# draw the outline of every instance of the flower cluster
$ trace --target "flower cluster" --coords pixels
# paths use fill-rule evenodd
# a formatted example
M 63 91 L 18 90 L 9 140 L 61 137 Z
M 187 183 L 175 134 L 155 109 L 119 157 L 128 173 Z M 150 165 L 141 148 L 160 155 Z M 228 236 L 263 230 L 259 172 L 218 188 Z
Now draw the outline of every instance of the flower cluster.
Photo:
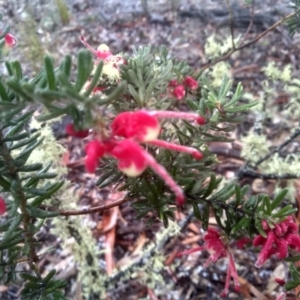
M 259 235 L 253 240 L 253 245 L 256 246 L 262 246 L 262 247 L 255 265 L 260 268 L 266 261 L 269 258 L 273 255 L 276 254 L 279 259 L 284 259 L 288 254 L 288 247 L 300 252 L 300 236 L 298 232 L 298 227 L 291 216 L 288 216 L 285 220 L 279 223 L 274 225 L 274 228 L 271 228 L 266 221 L 262 221 L 262 227 L 266 234 L 266 237 Z
M 115 55 L 113 55 L 108 46 L 104 44 L 101 44 L 96 50 L 89 45 L 85 40 L 84 37 L 81 37 L 81 42 L 96 56 L 95 67 L 96 68 L 99 62 L 103 61 L 104 64 L 102 70 L 101 78 L 102 80 L 107 79 L 110 84 L 114 84 L 118 82 L 120 79 L 120 68 L 123 64 L 127 64 L 124 58 L 119 54 Z M 95 88 L 94 92 L 102 91 L 105 87 L 106 86 L 101 86 Z M 87 82 L 87 87 L 89 83 L 90 82 Z
M 198 88 L 198 83 L 195 79 L 190 76 L 187 76 L 180 85 L 177 80 L 172 80 L 169 82 L 169 86 L 171 89 L 173 96 L 178 100 L 183 100 L 186 94 L 186 89 L 195 90 Z
M 229 245 L 223 237 L 221 236 L 219 231 L 214 228 L 209 227 L 206 234 L 204 238 L 204 246 L 197 247 L 190 250 L 185 251 L 178 254 L 178 258 L 191 253 L 198 251 L 202 251 L 205 250 L 212 254 L 211 255 L 205 264 L 204 268 L 208 266 L 211 263 L 215 263 L 221 258 L 228 257 L 229 261 L 228 266 L 226 279 L 225 283 L 225 287 L 221 295 L 226 296 L 229 291 L 230 280 L 232 276 L 234 283 L 234 288 L 237 293 L 240 289 L 240 286 L 236 269 L 232 254 L 230 251 Z
M 149 111 L 141 110 L 133 112 L 124 112 L 117 115 L 110 124 L 110 133 L 105 136 L 100 136 L 88 143 L 85 148 L 86 154 L 85 166 L 87 171 L 93 173 L 98 166 L 99 160 L 105 155 L 114 157 L 118 162 L 118 169 L 128 176 L 134 177 L 142 174 L 148 166 L 159 175 L 176 195 L 176 203 L 181 206 L 184 202 L 184 195 L 182 190 L 168 173 L 162 165 L 158 164 L 154 157 L 139 144 L 144 143 L 180 152 L 185 152 L 192 155 L 196 159 L 202 159 L 203 155 L 200 151 L 192 147 L 188 147 L 157 139 L 161 130 L 158 117 L 183 119 L 193 121 L 200 125 L 205 124 L 205 119 L 197 114 L 171 111 Z M 76 131 L 71 123 L 66 127 L 66 131 L 69 135 L 77 137 L 87 137 L 88 131 Z
M 0 198 L 0 215 L 2 215 L 6 212 L 7 208 L 6 209 L 6 204 L 5 200 L 1 197 Z

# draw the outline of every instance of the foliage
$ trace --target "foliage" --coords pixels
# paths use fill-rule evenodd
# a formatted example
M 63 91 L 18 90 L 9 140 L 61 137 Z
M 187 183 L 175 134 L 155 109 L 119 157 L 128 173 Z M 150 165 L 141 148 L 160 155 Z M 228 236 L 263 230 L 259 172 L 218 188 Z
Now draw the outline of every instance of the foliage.
M 215 71 L 195 73 L 186 63 L 172 59 L 165 47 L 153 48 L 149 46 L 133 49 L 133 55 L 113 55 L 107 46 L 102 45 L 97 49 L 82 50 L 77 54 L 76 75 L 72 74 L 73 63 L 70 55 L 65 56 L 56 68 L 51 56 L 45 56 L 42 70 L 34 77 L 30 78 L 24 75 L 19 61 L 4 61 L 7 74 L 1 74 L 0 81 L 0 190 L 7 212 L 0 222 L 1 239 L 0 248 L 0 279 L 7 284 L 22 279 L 25 283 L 21 295 L 22 299 L 65 299 L 62 290 L 66 284 L 54 278 L 56 270 L 51 270 L 43 279 L 38 266 L 39 257 L 37 251 L 39 247 L 36 235 L 45 224 L 45 220 L 54 218 L 53 223 L 57 228 L 63 228 L 62 237 L 68 231 L 87 238 L 74 246 L 76 259 L 84 270 L 80 275 L 83 283 L 86 299 L 95 292 L 103 295 L 105 286 L 119 275 L 103 276 L 97 268 L 97 249 L 83 217 L 74 215 L 67 220 L 61 218 L 72 205 L 66 198 L 71 198 L 67 182 L 64 178 L 67 171 L 62 167 L 60 160 L 64 150 L 53 138 L 49 125 L 67 114 L 72 120 L 70 133 L 77 137 L 86 132 L 87 148 L 86 167 L 95 162 L 95 170 L 101 159 L 101 173 L 97 183 L 99 187 L 114 186 L 120 191 L 126 191 L 127 199 L 135 199 L 131 205 L 135 209 L 137 218 L 144 218 L 148 225 L 160 218 L 166 229 L 156 238 L 159 244 L 176 234 L 178 229 L 173 222 L 174 212 L 179 204 L 173 194 L 182 191 L 185 197 L 185 208 L 191 207 L 195 218 L 199 220 L 206 231 L 209 226 L 209 215 L 214 213 L 220 232 L 212 245 L 207 241 L 207 251 L 222 243 L 221 252 L 212 261 L 225 256 L 233 245 L 245 237 L 251 241 L 256 235 L 267 239 L 271 232 L 297 210 L 290 204 L 282 204 L 288 193 L 287 189 L 280 190 L 273 198 L 268 195 L 250 195 L 247 187 L 234 182 L 221 185 L 222 179 L 216 176 L 214 169 L 216 157 L 209 152 L 207 143 L 213 141 L 232 142 L 229 134 L 243 118 L 243 114 L 256 105 L 257 101 L 242 100 L 243 90 L 241 83 L 234 87 L 232 80 L 225 76 L 221 78 L 216 64 Z M 154 129 L 159 129 L 160 139 L 147 140 L 125 130 L 132 125 L 137 132 L 144 124 L 125 124 L 124 133 L 118 135 L 111 126 L 117 117 L 128 112 L 129 119 L 140 111 L 156 122 L 156 116 L 165 116 Z M 137 150 L 133 156 L 141 155 L 148 165 L 135 177 L 125 176 L 123 157 L 117 155 L 115 149 L 121 146 L 122 141 L 134 142 Z M 144 253 L 148 260 L 144 268 L 153 264 L 157 271 L 163 270 L 160 246 L 151 244 Z M 266 76 L 290 84 L 290 70 L 287 66 L 283 72 L 275 72 L 275 67 L 268 65 L 265 70 Z M 212 38 L 206 50 L 214 57 L 227 53 L 233 45 L 229 46 L 230 38 L 221 47 L 216 47 Z M 263 143 L 249 135 L 245 141 L 252 149 L 244 154 L 249 161 L 248 169 L 254 168 L 258 161 L 252 161 L 254 143 Z M 299 285 L 299 271 L 292 263 L 290 269 L 293 281 L 287 283 L 286 290 Z M 287 239 L 293 237 L 293 247 L 300 252 L 300 237 L 286 228 Z M 142 279 L 149 285 L 159 282 L 161 278 L 147 273 Z M 9 30 L 7 27 L 0 35 L 2 51 Z M 267 145 L 263 145 L 264 153 L 259 149 L 259 159 L 263 161 L 268 153 Z M 131 278 L 136 266 L 134 263 L 131 271 L 124 270 L 123 279 Z M 82 260 L 87 252 L 94 260 L 86 266 Z M 18 274 L 17 268 L 22 261 L 30 267 Z M 273 243 L 269 249 L 263 246 L 262 254 L 272 255 Z M 104 149 L 88 150 L 95 141 Z M 229 265 L 229 280 L 235 264 L 231 261 Z M 86 275 L 88 270 L 93 274 L 91 279 Z M 106 284 L 97 284 L 100 277 Z M 289 156 L 286 165 L 294 158 Z M 163 143 L 168 147 L 158 148 Z M 82 37 L 83 44 L 89 47 Z

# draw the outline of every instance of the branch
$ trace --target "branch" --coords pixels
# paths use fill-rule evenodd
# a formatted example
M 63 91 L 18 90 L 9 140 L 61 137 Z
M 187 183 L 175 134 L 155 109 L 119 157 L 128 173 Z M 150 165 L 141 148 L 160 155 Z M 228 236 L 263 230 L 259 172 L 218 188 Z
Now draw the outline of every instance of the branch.
M 300 128 L 298 128 L 290 137 L 276 148 L 275 149 L 271 151 L 266 155 L 255 163 L 253 167 L 254 168 L 255 168 L 259 165 L 264 161 L 271 157 L 273 155 L 278 152 L 278 153 L 286 146 L 290 143 L 297 137 L 300 135 Z
M 251 13 L 250 22 L 245 34 L 244 35 L 240 43 L 239 47 L 241 47 L 245 41 L 249 33 L 253 26 L 254 14 L 255 0 L 252 0 L 251 7 Z
M 46 211 L 53 211 L 58 212 L 60 216 L 69 216 L 82 215 L 94 213 L 98 212 L 102 212 L 116 206 L 118 206 L 129 201 L 131 199 L 125 196 L 120 199 L 112 202 L 111 202 L 98 206 L 91 208 L 79 210 L 57 210 L 57 209 L 53 207 L 41 205 L 43 206 L 40 207 Z
M 33 235 L 31 227 L 32 227 L 31 222 L 32 218 L 28 212 L 26 208 L 27 202 L 27 198 L 23 189 L 20 178 L 18 173 L 18 169 L 15 165 L 14 160 L 4 140 L 3 132 L 0 127 L 0 155 L 6 168 L 6 171 L 11 180 L 12 184 L 14 184 L 14 189 L 12 193 L 14 197 L 14 201 L 18 203 L 19 208 L 23 217 L 22 221 L 23 225 L 25 240 L 25 244 L 28 244 L 29 248 L 29 264 L 32 270 L 37 270 L 35 265 L 38 261 L 38 256 L 35 248 Z M 13 217 L 16 217 L 16 211 Z
M 263 37 L 267 34 L 272 31 L 278 26 L 285 22 L 288 19 L 294 16 L 300 12 L 300 8 L 299 10 L 289 14 L 283 18 L 272 25 L 267 29 L 260 34 L 256 36 L 257 37 L 247 43 L 236 48 L 231 49 L 228 53 L 222 56 L 211 62 L 209 62 L 203 65 L 201 68 L 200 72 L 222 61 L 224 61 L 228 59 L 232 54 L 257 42 Z
M 230 0 L 226 0 L 228 10 L 230 17 L 230 27 L 231 35 L 232 45 L 233 49 L 236 49 L 234 39 L 234 20 L 232 10 L 230 4 Z
M 238 173 L 237 175 L 239 179 L 246 178 L 244 177 L 255 178 L 265 179 L 278 180 L 296 179 L 300 178 L 300 173 L 296 174 L 280 174 L 282 175 L 276 174 L 266 174 L 253 171 L 249 169 L 241 168 Z

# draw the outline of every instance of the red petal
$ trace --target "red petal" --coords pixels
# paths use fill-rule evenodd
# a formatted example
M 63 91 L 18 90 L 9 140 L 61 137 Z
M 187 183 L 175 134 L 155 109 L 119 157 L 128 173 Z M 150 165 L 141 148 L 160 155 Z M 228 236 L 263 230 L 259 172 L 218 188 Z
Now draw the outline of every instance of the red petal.
M 66 124 L 65 130 L 67 134 L 74 137 L 83 138 L 87 137 L 89 134 L 89 130 L 78 130 L 78 131 L 74 129 L 74 125 L 72 124 L 68 124 L 67 126 Z
M 111 124 L 111 128 L 114 135 L 119 136 L 126 138 L 135 138 L 139 141 L 149 141 L 153 140 L 157 138 L 160 132 L 160 126 L 158 121 L 156 117 L 152 115 L 145 111 L 137 111 L 135 112 L 125 112 L 118 114 Z
M 266 238 L 260 235 L 259 235 L 255 237 L 253 241 L 253 246 L 259 246 L 264 244 L 266 240 Z
M 89 155 L 85 158 L 85 167 L 87 172 L 90 173 L 95 173 L 96 170 L 98 166 L 99 160 L 99 158 L 97 156 Z
M 125 139 L 121 141 L 112 149 L 111 154 L 112 155 L 119 160 L 118 168 L 123 172 L 129 176 L 137 176 L 141 174 L 147 167 L 147 162 L 144 155 L 144 150 L 136 143 L 134 141 Z
M 183 84 L 190 88 L 190 89 L 194 90 L 198 88 L 198 83 L 195 79 L 190 76 L 187 76 L 184 80 Z
M 287 257 L 288 253 L 288 245 L 286 240 L 282 239 L 277 239 L 275 243 L 276 243 L 277 249 L 276 248 L 277 253 L 277 257 L 280 259 L 283 259 Z
M 2 197 L 0 197 L 0 215 L 2 215 L 6 212 L 7 208 L 6 207 L 6 203 Z
M 17 40 L 16 39 L 13 35 L 9 34 L 6 34 L 4 38 L 5 39 L 5 43 L 8 47 L 12 47 L 16 45 L 17 44 Z
M 185 93 L 185 89 L 183 85 L 180 85 L 176 87 L 175 88 L 173 91 L 173 95 L 179 100 L 181 100 L 185 97 L 186 91 Z
M 97 158 L 97 159 L 102 157 L 105 153 L 106 152 L 106 148 L 104 144 L 98 140 L 91 140 L 85 147 L 85 151 L 87 155 L 93 157 Z

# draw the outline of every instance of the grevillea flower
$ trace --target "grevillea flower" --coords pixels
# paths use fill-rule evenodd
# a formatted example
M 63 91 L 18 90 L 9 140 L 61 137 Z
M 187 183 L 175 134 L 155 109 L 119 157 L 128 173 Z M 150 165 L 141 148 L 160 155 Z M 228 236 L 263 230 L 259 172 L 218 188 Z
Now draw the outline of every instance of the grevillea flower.
M 190 76 L 188 76 L 184 79 L 183 83 L 184 85 L 192 90 L 196 90 L 198 87 L 198 83 L 195 79 Z
M 106 148 L 104 144 L 97 140 L 92 140 L 86 145 L 85 150 L 85 151 L 87 155 L 85 161 L 85 165 L 87 172 L 92 173 L 94 173 L 95 172 L 99 162 L 99 159 L 105 154 L 106 150 Z
M 190 154 L 197 159 L 203 159 L 203 154 L 195 148 L 176 144 L 157 139 L 161 129 L 158 119 L 162 117 L 171 118 L 178 118 L 195 121 L 199 124 L 205 122 L 204 118 L 194 113 L 186 113 L 167 111 L 146 111 L 143 110 L 134 112 L 125 112 L 121 113 L 115 117 L 111 124 L 111 136 L 100 140 L 96 140 L 89 142 L 85 149 L 87 154 L 85 164 L 88 172 L 95 172 L 100 158 L 104 155 L 112 156 L 118 160 L 118 168 L 128 176 L 134 177 L 141 175 L 148 166 L 167 183 L 166 184 L 176 194 L 176 203 L 181 206 L 184 202 L 184 194 L 182 190 L 168 173 L 165 168 L 158 163 L 139 143 L 146 143 L 176 151 L 183 152 Z
M 67 134 L 74 137 L 83 138 L 87 137 L 89 134 L 89 130 L 75 130 L 74 125 L 70 123 L 71 124 L 66 125 L 65 130 Z
M 276 278 L 274 279 L 276 283 L 277 283 L 281 286 L 285 285 L 286 283 L 286 281 L 284 279 Z
M 147 159 L 144 154 L 144 150 L 137 143 L 129 139 L 125 139 L 121 141 L 112 149 L 111 154 L 113 156 L 118 160 L 118 168 L 128 176 L 135 177 L 141 175 L 147 167 L 148 163 Z
M 111 124 L 111 128 L 114 135 L 126 138 L 134 138 L 141 142 L 145 142 L 153 140 L 157 138 L 160 132 L 161 128 L 158 119 L 154 116 L 145 111 L 138 111 L 136 112 L 125 112 L 118 114 Z
M 232 254 L 229 247 L 228 243 L 224 241 L 224 240 L 221 236 L 219 231 L 211 227 L 209 227 L 206 234 L 204 238 L 204 246 L 199 247 L 179 253 L 178 257 L 198 251 L 202 251 L 204 250 L 208 251 L 211 255 L 203 267 L 205 268 L 211 263 L 216 263 L 220 258 L 228 257 L 229 262 L 228 265 L 227 274 L 225 283 L 225 287 L 221 295 L 224 296 L 228 295 L 231 276 L 233 278 L 235 291 L 237 292 L 240 290 L 240 286 L 236 269 Z
M 8 47 L 13 47 L 17 44 L 17 40 L 16 39 L 12 34 L 9 33 L 4 36 L 5 44 Z M 1 35 L 1 30 L 0 33 Z
M 5 200 L 1 197 L 0 198 L 0 215 L 2 215 L 6 212 L 7 208 L 6 209 L 6 204 Z
M 122 65 L 127 63 L 125 59 L 119 54 L 115 55 L 113 55 L 108 46 L 104 44 L 101 44 L 96 50 L 92 47 L 85 41 L 84 37 L 81 37 L 81 42 L 95 55 L 97 59 L 95 63 L 94 70 L 95 70 L 100 60 L 104 62 L 102 70 L 101 77 L 104 75 L 106 80 L 107 78 L 111 84 L 114 84 L 120 80 L 120 68 Z
M 266 221 L 262 221 L 262 227 L 266 234 L 266 237 L 259 235 L 253 240 L 253 246 L 263 246 L 258 256 L 258 258 L 255 264 L 258 268 L 262 266 L 266 261 L 269 258 L 273 255 L 276 254 L 279 259 L 284 259 L 288 254 L 288 248 L 290 248 L 300 252 L 300 237 L 298 231 L 298 227 L 291 216 L 288 216 L 285 220 L 277 224 L 271 229 Z
M 178 100 L 182 100 L 185 96 L 186 93 L 185 88 L 183 85 L 179 85 L 175 87 L 173 91 L 173 96 Z
M 108 46 L 104 44 L 101 44 L 96 50 L 89 45 L 85 40 L 83 36 L 81 36 L 81 41 L 97 58 L 97 59 L 101 60 L 105 60 L 107 58 L 112 55 Z

